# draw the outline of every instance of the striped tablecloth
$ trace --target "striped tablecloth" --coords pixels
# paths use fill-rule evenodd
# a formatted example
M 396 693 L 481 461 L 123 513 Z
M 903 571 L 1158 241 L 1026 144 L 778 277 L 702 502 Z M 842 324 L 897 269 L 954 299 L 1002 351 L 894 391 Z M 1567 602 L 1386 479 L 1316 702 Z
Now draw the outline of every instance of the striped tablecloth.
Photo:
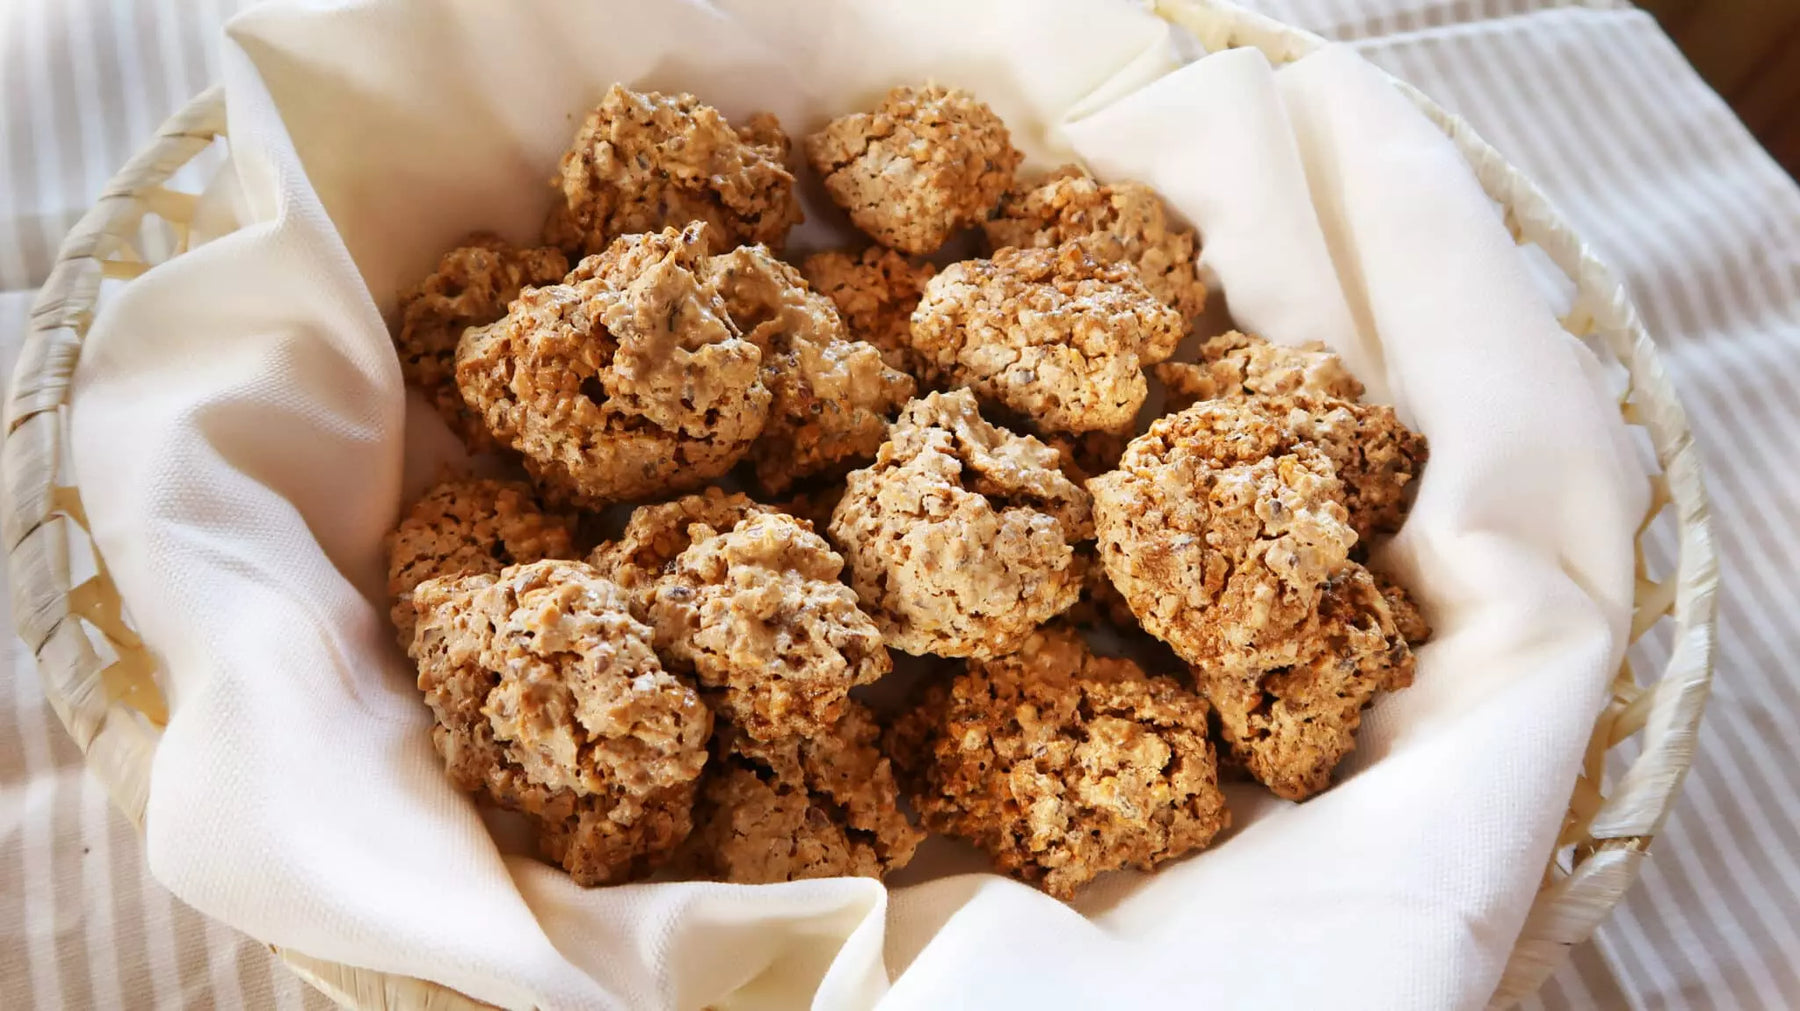
M 1267 13 L 1350 43 L 1462 115 L 1535 179 L 1628 282 L 1685 400 L 1705 456 L 1724 573 L 1717 685 L 1684 793 L 1630 898 L 1538 997 L 1544 1007 L 1800 1007 L 1800 770 L 1791 743 L 1800 739 L 1800 689 L 1791 666 L 1800 650 L 1800 403 L 1791 378 L 1800 374 L 1800 190 L 1766 156 L 1647 16 L 1620 2 L 1533 0 L 1259 0 Z M 112 811 L 44 701 L 28 654 L 19 646 L 0 661 L 0 1008 L 325 1007 L 259 945 L 196 915 L 150 880 L 133 830 Z M 0 12 L 0 360 L 9 376 L 33 288 L 42 281 L 61 236 L 157 122 L 216 76 L 216 29 L 241 0 L 9 0 Z

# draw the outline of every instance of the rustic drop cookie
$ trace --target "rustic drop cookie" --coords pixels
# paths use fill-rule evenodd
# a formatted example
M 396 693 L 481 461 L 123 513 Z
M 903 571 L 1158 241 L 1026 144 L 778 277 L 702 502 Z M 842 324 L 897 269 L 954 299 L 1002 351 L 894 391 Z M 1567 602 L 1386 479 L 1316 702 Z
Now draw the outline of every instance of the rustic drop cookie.
M 1001 202 L 994 216 L 982 225 L 992 249 L 1008 247 L 1047 248 L 1078 241 L 1099 261 L 1131 263 L 1148 289 L 1191 322 L 1203 312 L 1207 290 L 1197 271 L 1198 246 L 1194 232 L 1171 224 L 1164 202 L 1150 187 L 1134 182 L 1102 183 L 1071 164 L 1035 182 L 1016 186 Z
M 970 841 L 993 856 L 999 868 L 1063 899 L 1102 872 L 1128 867 L 1145 870 L 1208 845 L 1231 821 L 1218 785 L 1216 756 L 1208 739 L 1207 701 L 1171 678 L 1148 676 L 1130 660 L 1096 657 L 1073 629 L 1050 627 L 1034 632 L 1017 653 L 986 661 L 970 661 L 966 672 L 948 684 L 933 684 L 920 704 L 895 724 L 891 754 L 926 828 Z
M 852 338 L 876 346 L 889 367 L 922 379 L 923 371 L 910 346 L 911 315 L 936 267 L 927 262 L 916 263 L 886 247 L 873 246 L 856 255 L 837 250 L 808 256 L 800 268 L 812 288 L 833 301 Z
M 458 479 L 439 483 L 420 498 L 385 541 L 389 560 L 388 592 L 393 601 L 391 614 L 403 649 L 410 647 L 413 637 L 412 591 L 418 584 L 433 578 L 496 573 L 508 565 L 574 556 L 571 517 L 542 511 L 529 486 L 519 482 L 484 479 Z
M 516 249 L 492 234 L 478 233 L 467 237 L 461 246 L 444 254 L 433 273 L 400 297 L 400 323 L 394 339 L 406 383 L 422 391 L 446 423 L 474 453 L 493 448 L 494 442 L 481 418 L 466 406 L 455 384 L 455 350 L 465 329 L 500 320 L 522 288 L 558 282 L 568 273 L 568 261 L 558 248 Z
M 583 563 L 551 560 L 507 567 L 498 573 L 428 580 L 413 591 L 417 630 L 409 652 L 419 667 L 418 683 L 437 720 L 432 737 L 454 785 L 529 816 L 539 829 L 542 848 L 583 884 L 609 883 L 640 875 L 669 858 L 689 828 L 693 790 L 706 759 L 712 717 L 694 690 L 664 670 L 652 648 L 650 629 L 630 617 L 624 592 Z
M 859 229 L 885 245 L 905 253 L 924 255 L 934 252 L 957 231 L 982 223 L 1011 184 L 1022 155 L 1012 146 L 1005 124 L 984 104 L 962 90 L 930 85 L 894 87 L 874 111 L 841 117 L 805 140 L 807 159 L 822 178 L 827 193 Z
M 617 540 L 595 547 L 588 560 L 602 575 L 627 591 L 633 615 L 645 621 L 659 584 L 673 569 L 675 560 L 694 543 L 696 532 L 704 538 L 731 529 L 747 517 L 775 511 L 739 493 L 728 493 L 714 486 L 668 502 L 640 506 L 633 510 L 625 528 Z
M 760 246 L 746 246 L 708 259 L 704 275 L 718 290 L 745 338 L 758 346 L 763 356 L 764 384 L 772 393 L 768 422 L 750 453 L 760 486 L 770 495 L 781 495 L 799 479 L 813 476 L 834 477 L 872 458 L 885 437 L 889 417 L 910 399 L 916 387 L 911 377 L 887 366 L 875 346 L 850 339 L 830 300 L 811 290 L 799 272 Z
M 1297 394 L 1354 401 L 1362 397 L 1364 386 L 1350 374 L 1339 357 L 1317 341 L 1296 348 L 1275 344 L 1256 336 L 1232 330 L 1207 341 L 1200 349 L 1200 363 L 1166 363 L 1156 366 L 1156 374 L 1169 390 L 1168 410 L 1182 410 L 1196 401 L 1234 396 Z
M 458 351 L 458 384 L 465 399 L 500 441 L 521 453 L 539 484 L 588 505 L 643 499 L 699 487 L 720 476 L 746 454 L 766 422 L 771 396 L 763 381 L 761 350 L 742 337 L 714 287 L 703 278 L 706 225 L 697 222 L 683 230 L 627 236 L 577 266 L 563 283 L 525 291 L 500 322 L 466 331 Z
M 784 513 L 768 512 L 748 516 L 728 529 L 689 527 L 697 535 L 659 581 L 647 615 L 659 650 L 674 666 L 692 673 L 702 686 L 718 690 L 714 709 L 749 737 L 761 741 L 825 733 L 845 712 L 852 686 L 874 682 L 892 668 L 878 628 L 858 607 L 856 593 L 838 580 L 844 561 L 809 525 Z
M 838 722 L 811 735 L 761 742 L 723 721 L 715 738 L 713 762 L 702 782 L 694 826 L 681 862 L 703 877 L 738 883 L 766 883 L 834 876 L 881 877 L 906 865 L 925 834 L 910 824 L 901 810 L 891 764 L 878 748 L 879 730 L 867 709 L 852 702 Z
M 603 252 L 618 236 L 679 228 L 701 220 L 710 226 L 708 238 L 719 250 L 756 242 L 780 249 L 789 229 L 804 217 L 793 191 L 794 178 L 785 165 L 790 143 L 773 116 L 758 113 L 744 127 L 733 128 L 718 111 L 689 95 L 636 92 L 615 84 L 584 122 L 562 159 L 553 185 L 559 195 L 544 229 L 544 242 L 584 256 Z
M 956 262 L 933 277 L 913 315 L 911 345 L 930 370 L 957 385 L 964 385 L 1029 419 L 1040 430 L 1066 432 L 1116 431 L 1132 424 L 1149 391 L 1142 366 L 1168 358 L 1181 338 L 1185 325 L 1179 313 L 1149 293 L 1130 264 L 1098 262 L 1077 243 L 1046 249 L 1001 249 L 991 259 Z
M 914 400 L 892 428 L 873 465 L 850 475 L 829 529 L 851 568 L 851 584 L 891 647 L 913 654 L 989 657 L 1013 651 L 1036 626 L 1073 605 L 1081 589 L 1081 569 L 1073 545 L 1093 535 L 1089 496 L 1060 472 L 1056 453 L 1035 439 L 1012 434 L 981 419 L 974 395 L 963 390 Z

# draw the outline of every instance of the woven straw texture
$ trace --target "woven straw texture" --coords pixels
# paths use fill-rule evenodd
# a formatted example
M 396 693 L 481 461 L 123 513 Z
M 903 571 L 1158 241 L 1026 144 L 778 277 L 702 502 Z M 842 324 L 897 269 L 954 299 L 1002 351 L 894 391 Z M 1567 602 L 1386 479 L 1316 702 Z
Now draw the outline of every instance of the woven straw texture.
M 1632 884 L 1687 771 L 1711 680 L 1718 576 L 1700 468 L 1687 420 L 1640 319 L 1617 281 L 1551 208 L 1542 194 L 1464 123 L 1403 82 L 1394 83 L 1455 143 L 1519 243 L 1536 245 L 1575 284 L 1576 294 L 1564 327 L 1622 366 L 1630 378 L 1618 405 L 1626 422 L 1644 430 L 1659 467 L 1641 528 L 1633 640 L 1648 633 L 1672 637 L 1668 665 L 1642 680 L 1624 663 L 1597 724 L 1541 887 L 1490 1006 L 1508 1007 L 1537 990 L 1574 944 L 1586 939 Z M 152 758 L 167 712 L 150 655 L 125 619 L 125 608 L 86 532 L 83 508 L 64 456 L 70 383 L 105 280 L 130 281 L 156 261 L 185 252 L 195 196 L 168 187 L 171 176 L 225 136 L 224 96 L 216 89 L 202 94 L 163 126 L 152 144 L 127 163 L 67 237 L 39 297 L 8 394 L 4 443 L 0 445 L 0 530 L 5 536 L 17 629 L 36 659 L 51 704 L 119 808 L 141 829 Z M 1155 0 L 1156 13 L 1195 34 L 1206 48 L 1256 47 L 1277 65 L 1301 58 L 1324 40 L 1218 0 Z M 429 982 L 326 963 L 287 950 L 280 954 L 297 974 L 340 1004 L 362 1010 L 486 1007 Z M 1649 529 L 1672 524 L 1679 544 L 1675 572 L 1652 574 L 1644 567 L 1642 545 Z M 1637 735 L 1640 754 L 1612 783 L 1603 780 L 1607 752 Z

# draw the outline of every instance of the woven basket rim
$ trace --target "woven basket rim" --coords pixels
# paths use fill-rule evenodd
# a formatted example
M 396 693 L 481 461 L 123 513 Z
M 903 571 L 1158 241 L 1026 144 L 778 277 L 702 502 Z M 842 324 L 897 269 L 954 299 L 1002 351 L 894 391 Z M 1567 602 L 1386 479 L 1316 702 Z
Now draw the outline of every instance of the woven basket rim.
M 1561 322 L 1572 334 L 1596 338 L 1629 373 L 1629 388 L 1619 404 L 1626 421 L 1647 430 L 1662 472 L 1652 477 L 1653 504 L 1639 533 L 1639 582 L 1633 640 L 1666 618 L 1673 620 L 1673 649 L 1661 676 L 1640 686 L 1627 663 L 1613 684 L 1613 699 L 1598 721 L 1556 850 L 1570 861 L 1562 868 L 1554 855 L 1490 1005 L 1506 1007 L 1533 993 L 1624 895 L 1673 803 L 1690 762 L 1712 675 L 1718 573 L 1699 461 L 1686 417 L 1658 355 L 1622 285 L 1553 209 L 1541 192 L 1463 122 L 1402 81 L 1393 83 L 1453 141 L 1521 244 L 1536 243 L 1577 286 L 1573 311 Z M 16 627 L 36 658 L 49 702 L 118 806 L 142 832 L 150 763 L 165 715 L 152 678 L 153 662 L 124 617 L 123 605 L 96 550 L 96 575 L 78 583 L 71 578 L 70 544 L 92 547 L 77 488 L 59 481 L 71 379 L 105 279 L 131 279 L 149 267 L 132 243 L 145 216 L 154 214 L 173 225 L 178 241 L 172 257 L 185 251 L 194 197 L 165 187 L 172 174 L 225 133 L 224 93 L 215 86 L 166 121 L 153 142 L 129 161 L 67 237 L 37 299 L 7 396 L 5 441 L 0 446 L 0 529 L 5 533 Z M 1194 34 L 1208 51 L 1253 46 L 1278 65 L 1301 58 L 1327 40 L 1222 0 L 1152 0 L 1155 13 Z M 487 1007 L 436 983 L 325 962 L 291 951 L 280 951 L 290 968 L 337 1003 L 363 1009 Z M 1658 517 L 1671 518 L 1678 533 L 1678 569 L 1659 581 L 1643 572 L 1641 541 Z M 1609 791 L 1603 788 L 1606 752 L 1631 737 L 1642 739 L 1639 754 Z M 95 636 L 105 639 L 111 658 L 94 649 Z

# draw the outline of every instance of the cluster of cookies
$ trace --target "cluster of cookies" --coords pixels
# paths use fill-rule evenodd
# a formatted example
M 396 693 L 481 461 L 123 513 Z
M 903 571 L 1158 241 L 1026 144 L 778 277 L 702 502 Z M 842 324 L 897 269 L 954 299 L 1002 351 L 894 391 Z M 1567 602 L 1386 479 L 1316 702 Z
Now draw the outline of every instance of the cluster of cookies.
M 1154 865 L 1208 845 L 1230 820 L 1219 785 L 1221 759 L 1295 800 L 1325 788 L 1374 693 L 1407 685 L 1425 625 L 1400 588 L 1364 567 L 1369 542 L 1398 528 L 1426 447 L 1321 348 L 1284 348 L 1235 331 L 1205 343 L 1195 364 L 1169 361 L 1205 306 L 1196 242 L 1146 186 L 1100 182 L 1072 167 L 1027 180 L 1003 122 L 966 92 L 930 86 L 894 88 L 875 110 L 834 120 L 803 143 L 828 195 L 875 244 L 787 263 L 778 255 L 800 214 L 787 137 L 767 114 L 737 126 L 693 98 L 613 88 L 582 125 L 555 176 L 556 200 L 536 249 L 475 235 L 403 298 L 395 341 L 405 375 L 472 450 L 518 462 L 525 478 L 447 480 L 415 503 L 389 540 L 393 621 L 435 718 L 434 741 L 456 786 L 528 819 L 544 854 L 585 885 L 634 881 L 658 870 L 740 883 L 887 873 L 908 863 L 927 829 L 973 842 L 1007 871 L 1063 897 L 1103 870 Z M 857 690 L 891 673 L 894 652 L 958 661 L 927 679 L 898 712 L 876 713 Z M 1124 640 L 1162 640 L 1190 668 L 1185 674 L 1095 653 L 1083 631 L 1104 626 Z M 924 258 L 972 229 L 984 234 L 990 255 L 935 267 Z M 1175 408 L 1134 439 L 1152 372 Z M 603 507 L 636 503 L 620 531 L 593 537 Z

